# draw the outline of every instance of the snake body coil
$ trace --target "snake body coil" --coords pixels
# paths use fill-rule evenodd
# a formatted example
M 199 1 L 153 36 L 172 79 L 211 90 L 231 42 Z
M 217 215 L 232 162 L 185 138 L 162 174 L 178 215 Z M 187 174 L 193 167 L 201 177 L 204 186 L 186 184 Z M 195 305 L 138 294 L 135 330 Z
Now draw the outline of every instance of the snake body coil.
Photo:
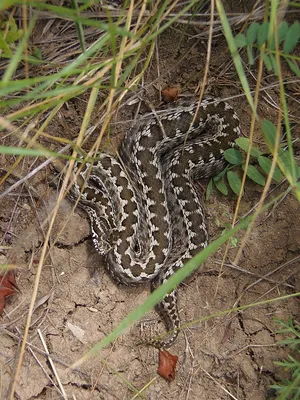
M 240 133 L 238 117 L 228 103 L 212 99 L 204 99 L 197 112 L 198 101 L 183 101 L 178 105 L 147 115 L 126 134 L 116 157 L 102 152 L 93 165 L 87 163 L 83 168 L 78 163 L 75 169 L 78 177 L 71 194 L 73 199 L 79 199 L 79 204 L 89 214 L 94 245 L 98 252 L 106 257 L 107 270 L 114 279 L 125 284 L 133 284 L 151 281 L 153 290 L 160 285 L 189 259 L 207 246 L 208 236 L 204 216 L 203 208 L 194 186 L 195 179 L 212 177 L 223 170 L 226 164 L 223 155 L 224 151 L 234 145 L 234 141 Z M 163 316 L 170 335 L 165 341 L 155 341 L 154 346 L 167 348 L 172 344 L 178 335 L 179 320 L 175 290 L 167 295 L 157 307 Z

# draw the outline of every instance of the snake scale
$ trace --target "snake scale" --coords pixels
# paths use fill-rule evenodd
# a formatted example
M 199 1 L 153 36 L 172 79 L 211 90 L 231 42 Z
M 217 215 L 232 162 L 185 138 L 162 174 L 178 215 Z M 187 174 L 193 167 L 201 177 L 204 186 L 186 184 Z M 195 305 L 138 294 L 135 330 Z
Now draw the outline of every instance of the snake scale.
M 151 280 L 152 291 L 160 285 L 188 260 L 207 246 L 208 238 L 204 215 L 203 207 L 195 189 L 194 181 L 201 178 L 209 178 L 221 172 L 227 164 L 223 156 L 224 150 L 234 146 L 234 142 L 240 133 L 239 120 L 231 106 L 225 101 L 208 98 L 202 101 L 199 108 L 196 100 L 182 100 L 177 104 L 169 105 L 164 109 L 145 115 L 127 133 L 120 146 L 116 156 L 104 153 L 98 153 L 95 163 L 77 164 L 74 171 L 77 177 L 70 194 L 72 200 L 79 200 L 79 204 L 87 213 L 90 219 L 93 243 L 97 251 L 106 258 L 106 269 L 113 279 L 124 284 L 136 284 Z M 162 316 L 170 335 L 163 341 L 157 340 L 152 342 L 157 348 L 169 348 L 177 338 L 180 325 L 177 303 L 176 290 L 166 295 L 156 308 Z

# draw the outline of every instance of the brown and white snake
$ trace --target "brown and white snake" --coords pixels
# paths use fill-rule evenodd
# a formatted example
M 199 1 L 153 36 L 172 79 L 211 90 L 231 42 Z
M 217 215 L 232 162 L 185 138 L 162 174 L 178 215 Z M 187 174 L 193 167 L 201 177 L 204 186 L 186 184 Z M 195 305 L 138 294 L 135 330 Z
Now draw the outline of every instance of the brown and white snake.
M 211 177 L 222 171 L 226 165 L 223 155 L 224 151 L 234 145 L 234 141 L 240 134 L 239 120 L 231 106 L 223 101 L 209 98 L 202 101 L 197 113 L 198 102 L 186 100 L 145 116 L 128 131 L 119 149 L 117 157 L 104 153 L 98 154 L 95 163 L 75 166 L 75 171 L 81 170 L 70 194 L 73 200 L 79 199 L 79 204 L 87 213 L 90 219 L 93 243 L 98 252 L 106 258 L 107 271 L 117 281 L 126 284 L 138 284 L 151 280 L 152 290 L 160 285 L 188 260 L 207 246 L 208 238 L 204 215 L 203 207 L 195 189 L 194 180 Z M 180 323 L 177 307 L 176 291 L 167 294 L 158 307 L 158 311 L 162 314 L 170 335 L 165 341 L 153 341 L 154 345 L 160 348 L 168 348 L 177 338 Z

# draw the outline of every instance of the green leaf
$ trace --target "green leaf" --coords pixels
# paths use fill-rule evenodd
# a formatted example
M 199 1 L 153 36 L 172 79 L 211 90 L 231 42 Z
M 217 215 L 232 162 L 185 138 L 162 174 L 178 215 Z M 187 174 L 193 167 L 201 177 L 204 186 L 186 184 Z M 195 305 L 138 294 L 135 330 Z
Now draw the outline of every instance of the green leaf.
M 17 32 L 18 31 L 18 27 L 14 18 L 10 17 L 8 21 L 7 21 L 9 25 L 9 30 L 13 32 Z
M 256 183 L 262 186 L 264 186 L 266 182 L 265 177 L 258 171 L 256 167 L 252 165 L 248 165 L 248 167 L 246 173 L 249 178 Z M 244 165 L 243 168 L 244 170 Z
M 249 139 L 244 137 L 241 137 L 235 140 L 236 143 L 241 149 L 247 153 L 248 151 L 249 143 Z M 253 157 L 257 158 L 261 153 L 259 149 L 253 146 L 251 148 L 251 153 L 250 153 Z
M 293 171 L 296 171 L 298 167 L 297 166 L 295 158 L 291 158 L 291 154 L 287 151 L 282 149 L 279 149 L 278 153 L 278 157 L 280 162 L 280 166 L 285 175 L 287 176 L 287 174 L 293 176 Z
M 250 65 L 254 65 L 254 59 L 252 51 L 252 48 L 249 46 L 247 46 L 247 50 L 248 60 Z
M 9 31 L 6 36 L 6 41 L 7 43 L 11 43 L 15 42 L 21 38 L 24 33 L 24 31 L 22 30 L 18 30 L 17 32 Z
M 220 172 L 220 173 L 213 177 L 213 180 L 214 182 L 221 179 L 223 177 L 224 177 L 227 171 L 228 166 L 224 169 Z
M 277 38 L 279 46 L 280 44 L 285 38 L 288 31 L 289 27 L 288 23 L 286 21 L 282 21 L 279 26 L 277 33 Z M 269 44 L 269 46 L 268 46 L 270 50 L 275 50 L 276 45 L 275 44 L 275 38 L 276 32 L 273 32 L 273 35 Z
M 240 178 L 236 175 L 236 173 L 232 171 L 228 171 L 227 174 L 228 184 L 229 182 L 230 187 L 232 190 L 236 195 L 239 195 L 241 187 L 242 186 Z
M 272 69 L 272 65 L 271 61 L 269 57 L 266 53 L 262 53 L 262 58 L 266 67 L 268 71 L 271 71 Z
M 251 45 L 255 42 L 257 35 L 258 30 L 260 26 L 257 22 L 255 22 L 251 24 L 247 30 L 246 35 L 247 40 L 247 44 Z
M 258 162 L 260 166 L 265 173 L 269 175 L 272 163 L 272 160 L 264 156 L 259 156 L 258 158 Z M 272 178 L 273 179 L 277 182 L 281 182 L 283 177 L 278 167 L 279 166 L 275 166 L 274 172 Z
M 262 46 L 262 44 L 266 42 L 268 38 L 269 24 L 269 22 L 264 22 L 259 26 L 257 34 L 257 40 L 258 46 Z
M 1 32 L 0 33 L 0 50 L 1 48 L 4 52 L 5 53 L 9 55 L 10 57 L 12 54 L 12 53 L 8 45 L 7 46 L 7 42 L 4 39 Z
M 211 179 L 208 184 L 207 186 L 205 198 L 206 198 L 206 201 L 208 201 L 211 195 L 213 186 L 213 182 L 212 179 Z
M 296 62 L 296 60 L 291 60 L 286 57 L 285 59 L 287 62 L 290 68 L 295 74 L 295 75 L 299 77 L 300 75 L 300 70 Z
M 278 30 L 278 43 L 280 44 L 286 37 L 287 33 L 289 29 L 289 25 L 288 25 L 287 21 L 283 20 L 280 24 Z
M 235 36 L 234 39 L 236 46 L 239 48 L 245 47 L 247 45 L 247 41 L 245 35 L 243 34 L 239 34 Z
M 214 183 L 216 187 L 222 194 L 227 195 L 228 195 L 228 189 L 223 179 L 218 179 L 220 180 L 214 181 Z
M 296 46 L 300 37 L 300 26 L 299 21 L 297 21 L 292 24 L 287 33 L 286 36 L 283 47 L 283 51 L 288 54 L 292 52 Z
M 237 247 L 239 240 L 238 242 L 238 238 L 234 237 L 233 236 L 230 240 L 231 246 L 235 248 L 236 247 Z
M 278 164 L 281 170 L 288 180 L 294 181 L 294 171 L 296 171 L 297 165 L 295 160 L 289 152 L 279 148 L 278 153 Z M 276 136 L 276 128 L 270 121 L 264 120 L 262 122 L 262 129 L 264 137 L 268 147 L 273 154 L 274 151 L 275 142 Z
M 270 59 L 272 66 L 273 69 L 276 76 L 278 76 L 279 72 L 279 69 L 276 58 L 275 57 L 273 54 L 270 54 Z
M 225 150 L 224 155 L 225 160 L 234 165 L 238 165 L 242 163 L 243 159 L 242 155 L 239 150 L 233 148 Z
M 28 43 L 30 36 L 31 33 L 34 27 L 36 19 L 36 17 L 35 16 L 30 19 L 27 30 L 24 34 L 15 52 L 12 56 L 7 66 L 3 75 L 2 76 L 2 81 L 3 83 L 7 83 L 10 81 L 14 74 L 22 57 L 23 52 Z
M 276 128 L 274 124 L 270 121 L 266 120 L 263 120 L 262 123 L 262 129 L 264 138 L 271 152 L 273 152 L 275 144 L 276 132 Z
M 35 59 L 42 60 L 42 52 L 40 48 L 36 47 L 35 47 L 33 52 L 33 56 Z
M 1 0 L 0 5 L 0 11 L 3 10 L 5 10 L 10 7 L 16 4 L 16 0 Z

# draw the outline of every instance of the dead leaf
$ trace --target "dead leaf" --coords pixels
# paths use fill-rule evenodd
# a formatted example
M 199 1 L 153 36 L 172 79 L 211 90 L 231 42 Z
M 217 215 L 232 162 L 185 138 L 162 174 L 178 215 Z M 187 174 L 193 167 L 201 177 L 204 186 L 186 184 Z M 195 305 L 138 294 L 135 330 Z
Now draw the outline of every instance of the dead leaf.
M 71 324 L 73 323 L 67 322 L 67 326 L 76 338 L 81 342 L 85 344 L 87 342 L 84 339 L 85 331 L 78 326 Z
M 178 96 L 179 92 L 179 88 L 177 87 L 165 87 L 161 92 L 163 99 L 165 102 L 169 103 L 176 100 Z
M 19 290 L 16 284 L 15 276 L 13 271 L 9 271 L 3 274 L 0 274 L 0 313 L 2 312 L 5 306 L 5 301 L 6 297 L 13 295 L 16 291 L 20 291 Z
M 164 350 L 160 350 L 159 353 L 159 366 L 157 372 L 158 374 L 169 382 L 173 381 L 175 378 L 175 373 L 176 365 L 178 360 L 178 356 L 175 356 L 169 353 L 168 351 Z
M 223 344 L 227 342 L 233 334 L 234 331 L 233 330 L 231 326 L 232 325 L 232 321 L 232 320 L 228 322 L 230 323 L 227 323 L 225 328 L 223 336 L 221 340 L 221 344 Z

